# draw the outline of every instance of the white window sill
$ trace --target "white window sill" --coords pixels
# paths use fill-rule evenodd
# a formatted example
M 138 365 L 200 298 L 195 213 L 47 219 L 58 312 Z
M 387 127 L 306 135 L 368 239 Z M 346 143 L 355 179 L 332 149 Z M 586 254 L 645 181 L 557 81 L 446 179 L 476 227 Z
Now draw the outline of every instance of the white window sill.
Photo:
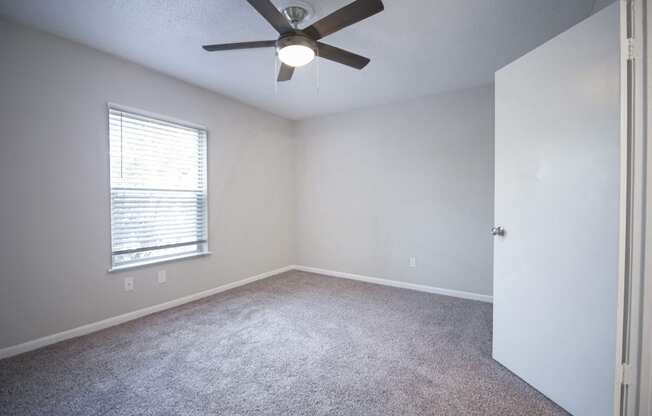
M 161 259 L 156 259 L 141 261 L 113 267 L 108 270 L 110 273 L 123 271 L 131 269 L 143 267 L 157 264 L 164 263 L 186 259 L 206 256 L 212 254 L 209 250 L 208 252 L 195 253 L 179 255 L 179 256 L 168 257 Z

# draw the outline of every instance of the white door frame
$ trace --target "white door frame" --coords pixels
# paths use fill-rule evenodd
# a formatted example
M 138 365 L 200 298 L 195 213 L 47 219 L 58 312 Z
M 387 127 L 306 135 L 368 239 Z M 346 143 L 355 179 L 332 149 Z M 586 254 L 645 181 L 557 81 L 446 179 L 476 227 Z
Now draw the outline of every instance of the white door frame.
M 652 416 L 652 404 L 649 399 L 652 386 L 650 367 L 652 347 L 652 292 L 650 276 L 652 269 L 652 201 L 646 204 L 646 195 L 652 195 L 652 167 L 645 162 L 652 161 L 652 147 L 647 147 L 647 123 L 651 120 L 647 108 L 647 95 L 649 91 L 646 83 L 649 70 L 646 65 L 649 43 L 646 38 L 646 27 L 650 10 L 646 10 L 647 0 L 620 0 L 621 17 L 621 191 L 619 304 L 618 313 L 618 335 L 614 416 Z
M 639 415 L 652 415 L 652 199 L 648 199 L 646 204 L 644 238 L 645 250 L 640 253 L 644 257 L 642 279 L 642 298 L 640 314 L 641 318 L 640 337 L 641 341 L 638 367 L 637 394 L 638 413 L 626 413 L 626 416 Z M 642 114 L 640 118 L 642 126 L 640 132 L 637 128 L 643 142 L 647 145 L 648 127 L 652 122 L 652 116 L 649 105 L 650 90 L 652 86 L 649 81 L 652 77 L 652 36 L 649 23 L 652 22 L 652 4 L 646 0 L 635 0 L 640 11 L 640 18 L 636 20 L 640 27 L 639 33 L 642 40 L 638 52 L 640 57 L 638 66 L 640 75 L 646 74 L 647 78 L 642 79 L 636 90 L 642 98 L 640 110 Z M 646 181 L 643 190 L 646 195 L 652 195 L 652 145 L 648 145 L 646 151 L 646 168 L 642 175 L 642 180 Z

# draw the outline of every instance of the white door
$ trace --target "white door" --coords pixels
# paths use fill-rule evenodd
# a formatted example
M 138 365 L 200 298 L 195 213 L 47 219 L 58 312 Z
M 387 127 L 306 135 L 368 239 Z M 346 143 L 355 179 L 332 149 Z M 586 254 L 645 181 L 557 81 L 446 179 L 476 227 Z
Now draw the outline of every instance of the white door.
M 496 121 L 495 170 L 495 222 L 505 228 L 505 235 L 495 237 L 494 268 L 494 358 L 575 416 L 612 416 L 616 361 L 619 202 L 620 86 L 619 7 L 617 2 L 497 72 L 495 79 Z

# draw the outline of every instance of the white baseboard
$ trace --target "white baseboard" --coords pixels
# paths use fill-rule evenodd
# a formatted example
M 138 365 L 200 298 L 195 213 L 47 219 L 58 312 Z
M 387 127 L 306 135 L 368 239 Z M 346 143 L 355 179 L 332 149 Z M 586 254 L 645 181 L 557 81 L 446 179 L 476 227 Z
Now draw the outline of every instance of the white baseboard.
M 12 346 L 0 349 L 0 359 L 9 357 L 36 349 L 72 338 L 88 334 L 155 313 L 191 302 L 222 292 L 282 273 L 293 269 L 293 265 L 280 268 L 217 287 L 166 302 L 141 309 L 78 327 Z
M 342 278 L 360 281 L 394 287 L 407 289 L 436 294 L 485 302 L 492 303 L 494 298 L 489 295 L 479 294 L 471 292 L 461 291 L 441 288 L 418 284 L 403 282 L 392 280 L 349 273 L 335 271 L 317 268 L 298 265 L 293 265 L 291 269 L 307 272 Z
M 295 270 L 354 280 L 407 289 L 485 302 L 493 302 L 492 296 L 462 291 L 434 287 L 354 274 L 298 265 L 291 265 L 200 292 L 180 298 L 127 313 L 78 327 L 12 346 L 0 349 L 0 359 L 6 358 L 43 347 L 72 338 L 85 335 L 158 312 L 191 302 L 234 288 L 279 274 L 291 270 Z

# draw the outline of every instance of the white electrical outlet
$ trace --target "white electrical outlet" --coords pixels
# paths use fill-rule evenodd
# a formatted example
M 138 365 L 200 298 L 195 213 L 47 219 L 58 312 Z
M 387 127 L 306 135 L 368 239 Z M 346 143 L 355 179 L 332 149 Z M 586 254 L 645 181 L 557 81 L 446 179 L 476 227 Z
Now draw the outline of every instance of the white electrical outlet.
M 166 283 L 167 280 L 166 275 L 166 270 L 159 270 L 157 276 L 158 283 L 161 284 Z
M 409 267 L 416 268 L 416 256 L 415 258 L 414 256 L 409 258 Z
M 134 281 L 133 277 L 126 277 L 124 280 L 124 290 L 127 291 L 133 291 L 134 289 Z

